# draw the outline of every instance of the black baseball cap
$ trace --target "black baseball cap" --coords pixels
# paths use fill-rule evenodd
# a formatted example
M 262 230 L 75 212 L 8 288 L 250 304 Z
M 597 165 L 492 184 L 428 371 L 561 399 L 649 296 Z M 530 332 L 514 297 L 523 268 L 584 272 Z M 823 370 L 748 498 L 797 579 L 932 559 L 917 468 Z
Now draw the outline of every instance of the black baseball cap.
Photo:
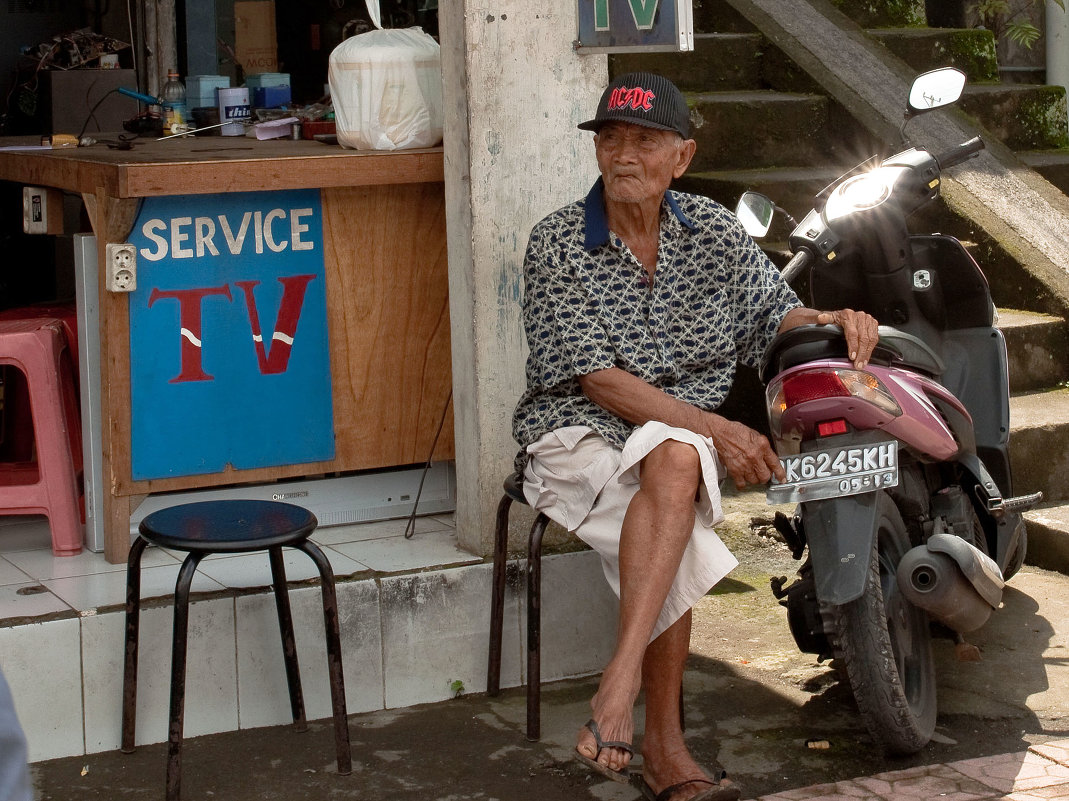
M 648 72 L 634 72 L 617 77 L 611 82 L 602 95 L 594 119 L 578 124 L 579 129 L 597 132 L 606 122 L 617 121 L 635 124 L 655 129 L 675 131 L 685 138 L 690 138 L 690 118 L 687 104 L 678 88 L 668 78 Z

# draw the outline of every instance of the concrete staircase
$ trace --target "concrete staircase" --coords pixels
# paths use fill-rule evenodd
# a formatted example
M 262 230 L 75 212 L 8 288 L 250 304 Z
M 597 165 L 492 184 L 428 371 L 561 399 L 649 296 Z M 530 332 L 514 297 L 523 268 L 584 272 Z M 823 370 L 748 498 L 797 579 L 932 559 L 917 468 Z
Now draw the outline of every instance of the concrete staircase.
M 746 189 L 761 191 L 798 216 L 809 208 L 815 194 L 847 169 L 874 154 L 891 154 L 899 143 L 880 141 L 726 1 L 695 0 L 695 52 L 683 54 L 631 54 L 610 56 L 610 74 L 645 69 L 667 75 L 686 93 L 691 108 L 699 150 L 690 171 L 678 182 L 678 189 L 708 195 L 731 208 Z M 1011 456 L 1014 473 L 1013 495 L 1043 490 L 1046 504 L 1028 515 L 1031 543 L 1028 562 L 1069 573 L 1069 449 L 1069 328 L 1044 287 L 1020 268 L 1012 254 L 977 233 L 975 226 L 942 206 L 925 212 L 916 229 L 946 232 L 962 240 L 984 268 L 991 283 L 1011 357 Z M 1062 190 L 1069 193 L 1069 136 L 1065 122 L 1065 94 L 1057 87 L 999 84 L 994 41 L 988 31 L 896 27 L 866 30 L 868 36 L 919 72 L 950 63 L 970 76 L 966 95 L 959 107 L 978 118 L 990 137 L 1000 140 Z M 754 427 L 764 427 L 757 413 L 760 386 L 752 372 L 741 371 L 727 410 Z M 782 263 L 787 256 L 784 245 L 766 244 L 772 260 Z M 786 226 L 770 234 L 786 236 Z
M 1046 500 L 1042 506 L 1026 514 L 1030 539 L 1027 563 L 1069 574 L 1069 450 L 1069 333 L 1064 319 L 1047 315 L 1003 310 L 999 316 L 999 325 L 1006 337 L 1010 360 L 1011 392 L 1011 459 L 1015 495 L 1042 491 Z

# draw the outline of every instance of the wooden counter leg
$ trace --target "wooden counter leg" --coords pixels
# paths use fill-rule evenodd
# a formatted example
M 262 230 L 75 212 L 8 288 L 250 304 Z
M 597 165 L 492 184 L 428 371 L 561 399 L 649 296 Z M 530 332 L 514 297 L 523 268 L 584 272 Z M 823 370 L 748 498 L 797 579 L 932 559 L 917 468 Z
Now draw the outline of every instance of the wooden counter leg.
M 131 508 L 130 498 L 126 496 L 115 496 L 105 492 L 103 501 L 104 507 L 102 513 L 105 526 L 105 558 L 109 563 L 118 564 L 126 562 L 130 546 L 130 535 L 129 531 Z
M 129 526 L 130 498 L 114 494 L 118 485 L 130 481 L 130 404 L 131 400 L 129 370 L 129 304 L 126 294 L 107 292 L 105 277 L 107 243 L 126 241 L 137 215 L 139 203 L 136 199 L 122 199 L 111 197 L 103 189 L 82 195 L 97 239 L 99 302 L 99 333 L 101 384 L 101 424 L 103 507 L 100 511 L 105 528 L 105 557 L 108 562 L 118 564 L 126 561 L 130 545 Z

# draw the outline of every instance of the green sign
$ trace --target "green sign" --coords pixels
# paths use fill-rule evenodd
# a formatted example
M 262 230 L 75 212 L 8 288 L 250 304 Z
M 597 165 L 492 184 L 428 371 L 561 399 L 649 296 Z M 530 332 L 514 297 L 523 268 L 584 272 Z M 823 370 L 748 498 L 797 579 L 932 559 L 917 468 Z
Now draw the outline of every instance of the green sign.
M 579 0 L 579 31 L 577 50 L 585 52 L 693 51 L 693 31 L 692 0 Z

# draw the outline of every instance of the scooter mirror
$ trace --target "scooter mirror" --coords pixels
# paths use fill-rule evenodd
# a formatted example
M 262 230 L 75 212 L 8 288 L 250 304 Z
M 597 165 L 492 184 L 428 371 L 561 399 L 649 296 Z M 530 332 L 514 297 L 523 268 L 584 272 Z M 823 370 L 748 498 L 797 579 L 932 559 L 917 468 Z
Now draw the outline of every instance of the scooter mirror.
M 909 94 L 907 117 L 913 116 L 954 103 L 961 96 L 966 80 L 965 73 L 951 67 L 946 67 L 924 73 L 915 79 Z
M 748 233 L 755 238 L 763 237 L 768 231 L 771 225 L 775 208 L 773 202 L 765 196 L 754 192 L 745 192 L 740 198 L 736 207 L 736 215 Z

